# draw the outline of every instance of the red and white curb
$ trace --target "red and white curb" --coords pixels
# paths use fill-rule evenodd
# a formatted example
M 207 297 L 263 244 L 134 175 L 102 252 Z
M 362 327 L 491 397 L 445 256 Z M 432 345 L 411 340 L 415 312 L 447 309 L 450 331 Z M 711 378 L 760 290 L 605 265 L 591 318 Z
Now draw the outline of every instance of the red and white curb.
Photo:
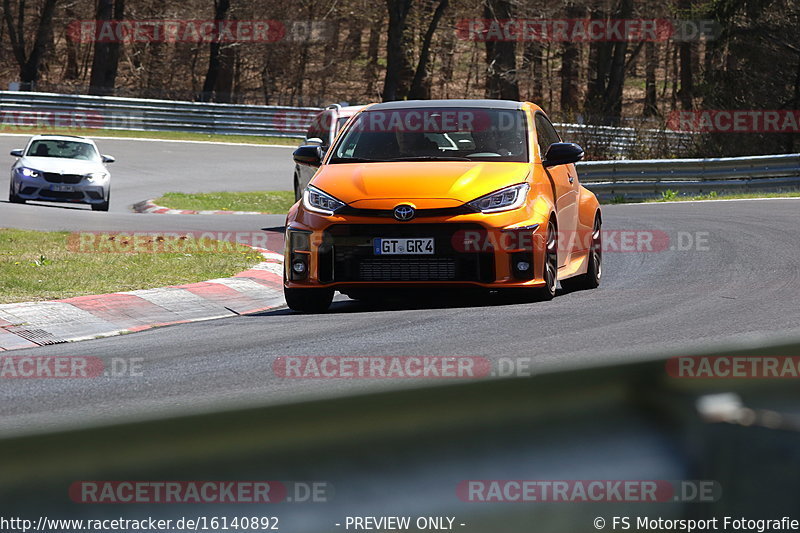
M 138 213 L 161 214 L 196 215 L 264 215 L 270 213 L 243 211 L 225 211 L 203 210 L 188 210 L 172 209 L 157 205 L 151 199 L 133 204 L 133 210 Z
M 0 351 L 4 351 L 52 344 L 90 339 L 140 331 L 161 326 L 257 313 L 284 305 L 282 286 L 283 255 L 259 248 L 265 260 L 252 268 L 229 278 L 214 279 L 203 282 L 159 288 L 108 294 L 76 297 L 62 300 L 5 304 L 0 304 Z

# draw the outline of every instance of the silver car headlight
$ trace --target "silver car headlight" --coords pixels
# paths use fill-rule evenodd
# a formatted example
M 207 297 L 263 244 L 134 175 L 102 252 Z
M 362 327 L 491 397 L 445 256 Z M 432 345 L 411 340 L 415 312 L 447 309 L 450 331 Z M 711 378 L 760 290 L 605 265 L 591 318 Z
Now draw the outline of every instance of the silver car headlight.
M 91 173 L 87 174 L 84 176 L 87 180 L 91 182 L 96 181 L 102 181 L 104 180 L 108 177 L 108 173 L 104 172 L 94 172 L 96 173 Z
M 31 168 L 25 167 L 18 167 L 18 171 L 22 176 L 27 177 L 34 178 L 38 178 L 42 176 L 42 173 L 39 171 Z
M 492 213 L 510 210 L 518 208 L 525 203 L 530 187 L 528 183 L 523 183 L 508 187 L 481 197 L 468 203 L 468 205 L 483 213 Z
M 310 211 L 328 216 L 333 215 L 335 211 L 345 206 L 345 203 L 322 191 L 312 186 L 308 186 L 303 193 L 303 204 L 304 208 Z

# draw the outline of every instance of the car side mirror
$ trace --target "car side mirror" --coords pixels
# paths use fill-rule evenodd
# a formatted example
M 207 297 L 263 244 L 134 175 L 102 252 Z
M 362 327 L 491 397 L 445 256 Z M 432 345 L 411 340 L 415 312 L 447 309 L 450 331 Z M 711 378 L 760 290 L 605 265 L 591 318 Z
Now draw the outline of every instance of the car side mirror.
M 10 151 L 10 155 L 16 157 L 23 157 L 24 153 L 24 149 L 15 149 Z
M 320 166 L 322 157 L 321 146 L 316 144 L 311 145 L 302 145 L 293 152 L 293 157 L 295 162 L 311 166 Z
M 110 155 L 102 155 L 102 162 L 105 163 L 113 163 L 116 161 L 115 157 L 114 157 Z
M 574 143 L 561 143 L 554 143 L 549 146 L 546 152 L 544 159 L 542 163 L 545 168 L 550 167 L 578 162 L 584 158 L 584 150 L 578 145 Z

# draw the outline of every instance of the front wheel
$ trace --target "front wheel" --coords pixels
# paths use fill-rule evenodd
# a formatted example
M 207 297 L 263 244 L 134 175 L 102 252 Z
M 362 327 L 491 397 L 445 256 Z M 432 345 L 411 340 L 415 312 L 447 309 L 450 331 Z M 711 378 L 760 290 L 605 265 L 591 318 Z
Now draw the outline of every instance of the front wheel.
M 545 283 L 543 287 L 536 289 L 536 295 L 539 300 L 549 300 L 553 299 L 556 293 L 558 270 L 557 241 L 557 234 L 555 226 L 551 219 L 548 224 L 544 257 L 544 263 L 543 276 Z
M 302 197 L 302 191 L 300 188 L 300 178 L 297 172 L 298 171 L 295 171 L 294 178 L 294 184 L 295 202 L 300 201 Z
M 13 184 L 11 184 L 9 190 L 9 202 L 11 203 L 24 204 L 25 200 L 14 194 L 13 189 Z
M 105 202 L 98 204 L 91 204 L 91 207 L 93 211 L 99 211 L 106 212 L 109 210 L 110 202 L 110 190 Z
M 592 233 L 592 240 L 589 252 L 588 265 L 586 273 L 569 279 L 562 280 L 561 284 L 564 289 L 570 291 L 593 289 L 599 286 L 602 274 L 602 242 L 601 221 L 599 215 L 595 220 Z
M 332 288 L 288 288 L 284 287 L 284 295 L 288 307 L 294 311 L 305 313 L 320 313 L 326 311 L 332 302 L 334 291 Z

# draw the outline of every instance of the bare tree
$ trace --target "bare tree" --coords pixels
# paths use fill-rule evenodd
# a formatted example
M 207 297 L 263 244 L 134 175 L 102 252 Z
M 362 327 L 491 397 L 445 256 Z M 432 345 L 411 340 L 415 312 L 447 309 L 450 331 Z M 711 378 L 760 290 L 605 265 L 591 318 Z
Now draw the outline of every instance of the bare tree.
M 110 42 L 102 42 L 98 39 L 95 43 L 89 93 L 95 95 L 114 95 L 119 62 L 121 43 L 114 39 Z M 97 5 L 96 18 L 99 22 L 117 21 L 124 20 L 125 0 L 99 0 Z
M 227 68 L 227 65 L 223 67 L 223 58 L 227 64 L 230 59 L 227 53 L 223 54 L 222 47 L 219 36 L 210 43 L 210 49 L 209 64 L 202 90 L 201 97 L 201 101 L 212 101 L 214 98 L 215 90 L 223 68 Z M 215 11 L 214 20 L 218 24 L 227 19 L 231 4 L 230 0 L 214 0 Z
M 412 53 L 411 40 L 408 29 L 408 17 L 413 4 L 413 0 L 386 0 L 389 18 L 387 42 L 387 64 L 382 97 L 384 101 L 402 100 L 407 97 L 414 74 L 411 57 Z
M 38 80 L 43 57 L 47 51 L 47 46 L 51 40 L 53 16 L 55 11 L 57 0 L 44 0 L 39 15 L 39 20 L 36 29 L 34 41 L 29 51 L 27 50 L 26 31 L 29 26 L 25 19 L 26 4 L 25 0 L 18 0 L 16 22 L 10 0 L 3 0 L 3 16 L 5 20 L 12 51 L 18 65 L 20 79 L 25 89 L 32 90 Z
M 449 4 L 448 0 L 440 0 L 430 21 L 422 43 L 419 60 L 409 93 L 409 98 L 414 99 L 431 99 L 431 91 L 429 65 L 430 57 L 430 49 L 433 36 L 441 19 Z
M 487 69 L 485 92 L 486 98 L 497 99 L 519 100 L 519 90 L 516 66 L 516 44 L 514 40 L 497 40 L 487 39 L 485 44 Z M 513 6 L 511 0 L 484 0 L 484 18 L 499 23 L 513 18 Z

